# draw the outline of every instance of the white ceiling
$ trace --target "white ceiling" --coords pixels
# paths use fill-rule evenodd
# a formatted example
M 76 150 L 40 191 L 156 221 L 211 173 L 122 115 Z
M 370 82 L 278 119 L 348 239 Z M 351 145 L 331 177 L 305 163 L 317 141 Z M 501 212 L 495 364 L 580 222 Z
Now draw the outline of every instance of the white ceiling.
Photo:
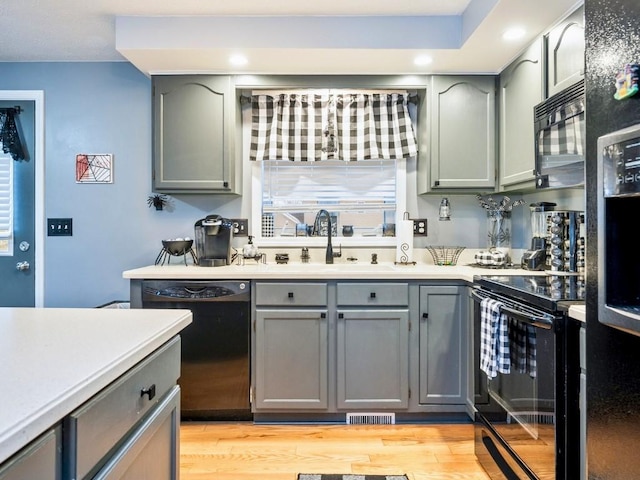
M 492 73 L 498 73 L 534 39 L 582 3 L 576 0 L 327 0 L 311 2 L 302 0 L 178 0 L 5 0 L 0 2 L 0 62 L 79 61 L 129 61 L 146 74 L 165 73 L 356 74 Z M 525 38 L 507 43 L 501 37 L 505 29 L 514 26 L 525 27 Z M 245 55 L 249 62 L 239 68 L 228 64 L 229 55 L 238 53 Z M 428 54 L 434 61 L 426 66 L 414 66 L 413 61 L 418 54 Z

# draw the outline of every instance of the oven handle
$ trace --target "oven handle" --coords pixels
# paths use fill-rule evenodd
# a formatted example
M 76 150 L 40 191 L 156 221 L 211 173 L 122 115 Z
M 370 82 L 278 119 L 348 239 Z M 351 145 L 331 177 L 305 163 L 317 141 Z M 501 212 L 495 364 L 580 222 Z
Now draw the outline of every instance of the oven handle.
M 536 310 L 496 294 L 483 291 L 474 288 L 471 293 L 473 299 L 479 303 L 485 298 L 492 298 L 503 303 L 501 310 L 505 312 L 508 316 L 511 316 L 523 322 L 531 325 L 537 328 L 541 328 L 549 330 L 553 328 L 555 317 L 551 315 Z

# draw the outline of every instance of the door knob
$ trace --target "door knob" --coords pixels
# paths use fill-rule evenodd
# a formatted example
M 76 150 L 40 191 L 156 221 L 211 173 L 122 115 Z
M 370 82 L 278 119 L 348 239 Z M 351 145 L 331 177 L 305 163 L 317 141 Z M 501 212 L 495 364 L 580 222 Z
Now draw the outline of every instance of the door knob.
M 30 270 L 30 266 L 29 262 L 25 261 L 21 262 L 18 262 L 16 265 L 16 269 L 20 271 Z

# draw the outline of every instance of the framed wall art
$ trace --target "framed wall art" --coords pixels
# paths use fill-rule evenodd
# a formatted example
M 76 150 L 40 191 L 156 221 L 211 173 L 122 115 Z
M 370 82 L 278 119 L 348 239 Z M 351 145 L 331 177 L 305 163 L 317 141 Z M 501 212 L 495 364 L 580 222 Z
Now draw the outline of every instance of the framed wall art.
M 76 154 L 76 183 L 108 184 L 113 183 L 113 154 Z

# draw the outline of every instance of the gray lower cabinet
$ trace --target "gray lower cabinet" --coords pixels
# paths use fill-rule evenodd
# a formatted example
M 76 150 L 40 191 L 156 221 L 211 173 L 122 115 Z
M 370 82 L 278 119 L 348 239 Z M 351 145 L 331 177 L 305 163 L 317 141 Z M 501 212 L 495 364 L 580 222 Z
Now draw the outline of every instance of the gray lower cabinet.
M 254 337 L 255 353 L 253 364 L 254 382 L 254 394 L 253 407 L 255 411 L 276 410 L 326 410 L 328 406 L 328 324 L 327 283 L 257 282 L 254 289 L 255 295 Z
M 419 398 L 421 404 L 452 404 L 465 405 L 467 400 L 467 364 L 468 352 L 466 320 L 468 298 L 465 294 L 465 286 L 421 286 L 419 294 L 420 311 L 419 318 Z
M 538 38 L 533 44 L 500 74 L 499 103 L 499 168 L 500 188 L 506 191 L 524 186 L 533 187 L 535 179 L 534 124 L 534 107 L 542 101 L 543 95 L 542 39 Z M 529 181 L 529 185 L 522 184 Z
M 496 76 L 460 76 L 434 75 L 432 78 L 430 98 L 430 167 L 428 172 L 424 171 L 424 166 L 418 164 L 419 186 L 419 193 L 450 188 L 458 189 L 462 188 L 475 189 L 479 188 L 494 189 L 496 182 L 495 164 L 496 160 L 495 139 L 496 135 L 495 114 Z M 422 183 L 428 174 L 430 179 L 426 186 Z
M 338 282 L 336 288 L 337 307 L 336 324 L 336 343 L 337 371 L 336 380 L 337 408 L 349 410 L 366 409 L 389 409 L 400 410 L 408 408 L 409 398 L 409 289 L 408 283 L 390 282 Z
M 253 380 L 254 390 L 254 411 L 259 413 L 286 412 L 338 413 L 376 409 L 407 410 L 409 403 L 409 288 L 407 282 L 256 282 L 255 287 Z
M 0 466 L 0 480 L 60 480 L 62 471 L 61 452 L 61 427 L 58 425 L 38 438 Z
M 255 372 L 255 390 L 254 403 L 256 409 L 328 409 L 328 322 L 326 309 L 312 309 L 306 310 L 292 309 L 273 310 L 257 309 L 255 315 L 255 337 L 256 341 Z
M 337 317 L 337 409 L 407 409 L 409 400 L 408 334 L 409 314 L 408 309 L 387 310 L 383 309 L 338 309 Z
M 178 445 L 180 414 L 179 402 L 180 389 L 177 383 L 180 373 L 180 337 L 175 337 L 63 420 L 63 479 L 130 479 L 151 478 L 159 480 L 179 479 Z
M 226 75 L 161 75 L 152 77 L 153 115 L 153 191 L 164 193 L 240 193 L 240 175 L 236 171 L 237 135 L 239 131 L 239 117 L 233 77 Z

